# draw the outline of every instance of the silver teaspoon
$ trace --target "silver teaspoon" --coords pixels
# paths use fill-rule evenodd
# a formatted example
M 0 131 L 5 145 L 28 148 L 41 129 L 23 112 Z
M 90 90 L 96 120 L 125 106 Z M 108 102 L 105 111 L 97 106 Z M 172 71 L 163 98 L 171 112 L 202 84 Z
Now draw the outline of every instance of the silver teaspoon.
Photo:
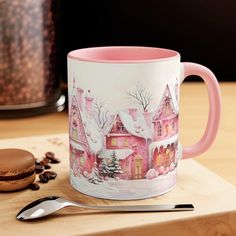
M 191 204 L 180 204 L 174 205 L 176 204 L 154 205 L 138 205 L 104 206 L 93 206 L 71 201 L 55 196 L 49 196 L 47 197 L 41 198 L 27 205 L 17 214 L 16 218 L 22 221 L 26 220 L 30 220 L 44 217 L 53 213 L 63 208 L 68 206 L 72 206 L 103 211 L 122 212 L 151 212 L 174 211 L 193 211 L 195 207 Z

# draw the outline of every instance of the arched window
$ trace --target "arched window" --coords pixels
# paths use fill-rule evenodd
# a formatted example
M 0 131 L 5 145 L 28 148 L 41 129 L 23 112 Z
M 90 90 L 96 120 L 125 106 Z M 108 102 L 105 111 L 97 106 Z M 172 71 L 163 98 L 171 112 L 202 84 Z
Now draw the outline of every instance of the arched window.
M 126 147 L 130 146 L 129 145 L 129 141 L 128 138 L 124 138 L 123 142 L 123 146 Z

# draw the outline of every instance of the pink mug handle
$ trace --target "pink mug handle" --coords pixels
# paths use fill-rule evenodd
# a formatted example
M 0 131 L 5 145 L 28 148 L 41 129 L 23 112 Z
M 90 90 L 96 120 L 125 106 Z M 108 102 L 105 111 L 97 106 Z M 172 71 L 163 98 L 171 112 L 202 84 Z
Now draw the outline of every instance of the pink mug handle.
M 182 159 L 186 159 L 192 157 L 194 157 L 206 151 L 212 144 L 216 137 L 217 132 L 219 127 L 221 111 L 221 98 L 219 85 L 215 76 L 209 69 L 201 65 L 194 63 L 186 62 L 182 63 L 183 67 L 183 80 L 188 76 L 192 75 L 196 75 L 201 77 L 204 81 L 207 87 L 209 102 L 209 112 L 207 126 L 203 135 L 199 141 L 192 146 L 182 147 Z

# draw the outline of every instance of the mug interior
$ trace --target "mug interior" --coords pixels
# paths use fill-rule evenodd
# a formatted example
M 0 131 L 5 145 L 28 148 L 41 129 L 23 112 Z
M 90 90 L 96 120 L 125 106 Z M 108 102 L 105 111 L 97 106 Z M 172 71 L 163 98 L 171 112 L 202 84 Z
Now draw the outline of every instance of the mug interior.
M 114 46 L 112 47 L 101 47 L 87 48 L 75 50 L 69 53 L 68 57 L 79 60 L 83 61 L 98 62 L 115 63 L 113 62 L 120 63 L 135 63 L 139 62 L 158 61 L 169 60 L 180 57 L 179 53 L 173 50 L 160 48 L 148 47 L 143 47 L 121 46 Z

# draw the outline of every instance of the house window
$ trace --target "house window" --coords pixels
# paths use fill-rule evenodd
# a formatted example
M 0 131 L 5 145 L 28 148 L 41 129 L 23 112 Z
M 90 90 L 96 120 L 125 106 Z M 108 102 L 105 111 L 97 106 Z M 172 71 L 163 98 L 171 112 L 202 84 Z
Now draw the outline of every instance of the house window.
M 128 147 L 129 145 L 128 139 L 126 138 L 125 137 L 123 144 L 124 147 Z
M 159 122 L 158 124 L 157 131 L 158 136 L 162 136 L 162 126 Z
M 84 156 L 80 156 L 80 163 L 82 167 L 83 167 L 85 163 L 85 159 L 86 159 Z
M 73 128 L 72 129 L 72 138 L 76 140 L 78 139 L 78 134 L 77 129 Z
M 117 140 L 114 138 L 112 138 L 111 141 L 111 145 L 113 146 L 117 146 Z

